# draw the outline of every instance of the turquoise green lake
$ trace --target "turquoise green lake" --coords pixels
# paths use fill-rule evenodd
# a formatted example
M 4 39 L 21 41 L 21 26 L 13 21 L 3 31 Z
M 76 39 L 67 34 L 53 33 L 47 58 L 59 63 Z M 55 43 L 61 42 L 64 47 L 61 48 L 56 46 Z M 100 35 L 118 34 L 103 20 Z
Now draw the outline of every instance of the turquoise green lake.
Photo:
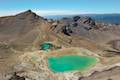
M 53 45 L 49 43 L 43 43 L 41 46 L 42 51 L 43 50 L 46 50 L 50 49 Z
M 78 70 L 82 71 L 88 69 L 92 67 L 97 63 L 97 59 L 94 57 L 81 56 L 77 56 L 76 54 L 76 56 L 72 55 L 71 56 L 67 56 L 53 57 L 49 57 L 48 60 L 49 68 L 54 72 L 64 72 L 69 71 Z

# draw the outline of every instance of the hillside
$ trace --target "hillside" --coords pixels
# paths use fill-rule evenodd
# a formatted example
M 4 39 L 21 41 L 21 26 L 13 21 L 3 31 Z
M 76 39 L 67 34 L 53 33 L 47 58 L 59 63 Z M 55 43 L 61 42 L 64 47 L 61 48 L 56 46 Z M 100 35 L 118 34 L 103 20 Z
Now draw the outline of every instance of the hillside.
M 54 22 L 53 24 L 53 30 L 58 33 L 64 33 L 65 35 L 72 36 L 79 36 L 87 39 L 99 45 L 103 46 L 107 46 L 111 45 L 111 49 L 113 44 L 115 45 L 113 46 L 118 46 L 116 45 L 112 42 L 117 41 L 119 42 L 120 38 L 119 33 L 120 35 L 120 25 L 116 25 L 112 24 L 96 22 L 91 18 L 89 17 L 84 17 L 76 16 L 72 18 L 64 18 L 58 21 L 60 22 L 57 22 L 56 20 L 56 26 Z M 119 45 L 119 43 L 117 44 Z M 108 44 L 109 43 L 111 44 Z
M 30 10 L 29 10 L 22 13 L 12 16 L 0 17 L 0 70 L 0 80 L 77 80 L 82 77 L 84 77 L 80 80 L 93 80 L 94 77 L 93 77 L 92 73 L 96 71 L 97 70 L 103 70 L 103 71 L 104 72 L 99 72 L 94 75 L 100 75 L 103 73 L 110 73 L 105 71 L 104 70 L 111 70 L 111 68 L 116 67 L 117 64 L 119 64 L 120 57 L 119 52 L 120 54 L 120 25 L 108 24 L 98 22 L 94 21 L 91 17 L 85 17 L 75 16 L 72 18 L 65 18 L 58 20 L 50 20 L 39 16 Z M 78 70 L 65 72 L 61 73 L 54 73 L 50 68 L 48 59 L 51 58 L 51 61 L 53 57 L 68 56 L 72 56 L 75 55 L 79 57 L 79 56 L 86 57 L 91 59 L 92 57 L 96 60 L 96 64 L 92 65 L 89 70 L 82 71 Z M 113 70 L 115 74 L 120 72 L 115 72 L 120 68 Z M 62 70 L 62 67 L 58 68 Z M 74 58 L 73 60 L 69 60 L 71 61 L 75 60 Z M 86 64 L 88 65 L 87 61 Z M 90 74 L 92 75 L 88 76 Z M 106 75 L 101 75 L 104 76 Z

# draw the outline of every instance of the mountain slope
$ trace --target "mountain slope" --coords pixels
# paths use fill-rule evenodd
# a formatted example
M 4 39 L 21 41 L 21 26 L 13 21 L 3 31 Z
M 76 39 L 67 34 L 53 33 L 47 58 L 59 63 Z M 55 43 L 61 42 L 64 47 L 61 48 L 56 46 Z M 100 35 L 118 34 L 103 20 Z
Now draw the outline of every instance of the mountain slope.
M 119 25 L 115 25 L 99 23 L 95 22 L 92 18 L 88 17 L 82 18 L 78 16 L 76 16 L 72 18 L 65 18 L 61 20 L 57 21 L 44 19 L 44 18 L 37 15 L 33 12 L 29 10 L 22 13 L 12 16 L 1 17 L 0 20 L 0 80 L 15 80 L 18 78 L 26 79 L 31 80 L 46 80 L 50 79 L 55 80 L 76 80 L 82 75 L 80 71 L 70 72 L 63 74 L 55 73 L 49 68 L 48 67 L 48 63 L 47 61 L 49 57 L 56 57 L 66 55 L 76 55 L 96 57 L 98 59 L 98 63 L 91 69 L 92 71 L 97 70 L 97 68 L 103 69 L 105 65 L 106 66 L 108 67 L 118 63 L 120 59 L 118 53 L 119 55 L 119 38 L 120 40 L 119 33 L 120 27 Z M 42 50 L 41 46 L 45 43 L 49 43 L 53 47 L 47 50 Z M 89 73 L 89 70 L 86 71 Z M 42 47 L 46 47 L 46 45 Z M 47 48 L 49 47 L 47 44 Z M 86 76 L 85 78 L 82 79 L 86 79 Z
M 64 18 L 58 21 L 60 22 L 56 22 L 56 25 L 55 26 L 53 22 L 53 29 L 56 31 L 54 32 L 63 33 L 66 35 L 71 36 L 76 36 L 74 35 L 78 36 L 83 37 L 99 45 L 104 46 L 109 46 L 108 43 L 112 41 L 120 40 L 120 25 L 117 25 L 105 23 L 100 23 L 96 22 L 92 19 L 89 17 L 83 17 L 81 18 L 80 16 L 76 16 L 72 18 Z

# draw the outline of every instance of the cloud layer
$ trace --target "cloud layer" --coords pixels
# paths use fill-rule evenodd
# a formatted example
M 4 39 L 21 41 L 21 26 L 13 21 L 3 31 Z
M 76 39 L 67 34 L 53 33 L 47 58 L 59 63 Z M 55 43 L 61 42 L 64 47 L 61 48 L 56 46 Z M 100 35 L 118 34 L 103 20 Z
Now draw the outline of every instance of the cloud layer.
M 80 14 L 80 11 L 76 11 L 70 10 L 72 11 L 68 10 L 36 10 L 38 11 L 33 11 L 42 16 L 57 15 L 69 15 Z
M 32 11 L 41 16 L 57 15 L 69 15 L 80 14 L 80 11 L 68 10 L 34 10 Z M 0 16 L 6 16 L 13 15 L 17 14 L 21 12 L 24 12 L 26 10 L 17 10 L 15 11 L 0 11 Z
M 72 15 L 85 14 L 102 14 L 104 13 L 96 12 L 97 13 L 84 11 L 70 10 L 31 10 L 34 12 L 38 15 L 42 16 L 46 16 L 57 15 Z M 9 11 L 3 10 L 5 11 L 0 11 L 0 16 L 6 16 L 15 15 L 22 12 L 27 11 L 25 10 L 13 10 Z M 103 14 L 107 14 L 109 13 L 105 13 Z

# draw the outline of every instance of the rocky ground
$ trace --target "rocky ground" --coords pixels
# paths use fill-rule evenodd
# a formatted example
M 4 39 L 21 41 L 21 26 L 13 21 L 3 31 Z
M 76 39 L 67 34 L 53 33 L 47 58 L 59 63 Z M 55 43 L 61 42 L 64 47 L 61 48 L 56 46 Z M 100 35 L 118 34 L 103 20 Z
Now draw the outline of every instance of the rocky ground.
M 120 76 L 120 54 L 119 56 L 120 50 L 120 25 L 110 24 L 100 23 L 96 22 L 89 17 L 82 18 L 78 16 L 76 16 L 72 18 L 64 18 L 58 21 L 44 19 L 44 18 L 37 15 L 30 10 L 27 11 L 14 16 L 2 17 L 0 19 L 0 80 L 119 80 Z M 63 55 L 80 55 L 93 56 L 97 58 L 98 59 L 98 63 L 92 68 L 86 71 L 80 72 L 82 71 L 75 71 L 60 73 L 55 73 L 50 70 L 52 69 L 49 69 L 47 59 L 51 56 L 60 56 Z M 54 45 L 53 48 L 52 48 L 47 51 L 41 50 L 40 45 L 44 43 L 45 42 L 49 42 Z

